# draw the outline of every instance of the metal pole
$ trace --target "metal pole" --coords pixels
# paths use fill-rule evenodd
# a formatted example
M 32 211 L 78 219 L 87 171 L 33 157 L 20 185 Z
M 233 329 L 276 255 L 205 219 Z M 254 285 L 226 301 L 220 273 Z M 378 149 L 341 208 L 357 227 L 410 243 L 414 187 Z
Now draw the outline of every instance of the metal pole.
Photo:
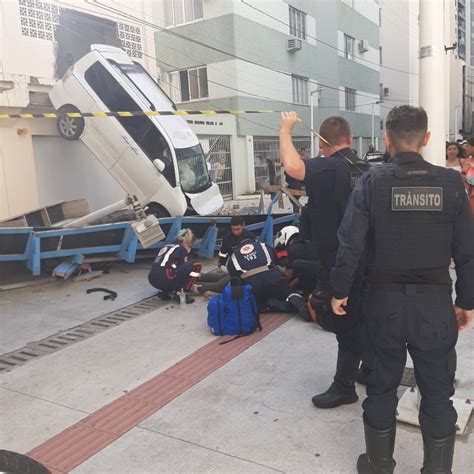
M 374 145 L 374 107 L 375 103 L 372 103 L 372 107 L 371 122 L 371 142 L 372 148 Z
M 314 94 L 318 94 L 318 105 L 319 103 L 319 94 L 322 90 L 322 88 L 318 88 L 310 92 L 310 115 L 311 113 L 310 122 L 311 130 L 314 130 Z M 313 132 L 311 132 L 311 158 L 315 157 L 316 150 L 315 143 L 315 136 Z M 318 154 L 319 152 L 319 145 L 318 147 Z
M 314 92 L 313 90 L 310 94 L 310 115 L 311 113 L 310 122 L 311 130 L 314 130 Z M 312 159 L 315 155 L 314 154 L 314 135 L 312 131 L 310 136 L 311 138 L 310 156 Z
M 64 228 L 79 228 L 84 226 L 96 220 L 106 216 L 112 213 L 122 209 L 129 204 L 129 200 L 126 198 L 121 200 L 107 206 L 101 209 L 95 211 L 80 218 L 71 221 L 62 226 Z
M 445 31 L 444 20 L 444 1 L 420 0 L 420 33 L 419 88 L 420 106 L 424 108 L 428 116 L 428 127 L 431 132 L 430 142 L 423 152 L 424 158 L 433 164 L 445 166 L 446 108 L 443 93 L 446 93 L 445 80 L 445 62 L 444 37 L 441 33 Z

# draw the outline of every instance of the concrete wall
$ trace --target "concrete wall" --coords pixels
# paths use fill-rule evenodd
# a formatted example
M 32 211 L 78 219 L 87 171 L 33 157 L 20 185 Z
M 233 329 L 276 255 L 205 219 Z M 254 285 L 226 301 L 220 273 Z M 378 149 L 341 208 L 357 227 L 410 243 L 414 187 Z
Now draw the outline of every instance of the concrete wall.
M 22 135 L 18 135 L 17 130 L 26 130 L 19 121 L 18 126 L 21 128 L 0 128 L 0 156 L 1 162 L 0 185 L 0 219 L 13 215 L 20 214 L 26 210 L 38 207 L 39 203 L 38 193 L 36 185 L 36 173 L 34 165 L 33 153 L 31 136 L 29 131 Z
M 380 78 L 383 87 L 389 89 L 388 95 L 382 98 L 384 102 L 381 111 L 382 118 L 384 122 L 390 109 L 398 105 L 405 104 L 418 105 L 418 91 L 419 87 L 418 66 L 419 33 L 418 20 L 419 9 L 417 3 L 412 0 L 397 1 L 387 0 L 380 0 L 381 14 L 380 43 L 382 47 L 382 65 L 387 67 L 381 67 Z
M 39 206 L 44 207 L 65 200 L 71 200 L 83 198 L 88 199 L 91 212 L 124 198 L 126 193 L 105 169 L 81 141 L 69 142 L 57 136 L 33 136 L 33 149 L 35 160 Z
M 0 70 L 5 81 L 12 77 L 22 83 L 22 76 L 27 78 L 36 77 L 40 84 L 55 84 L 55 49 L 54 42 L 43 39 L 24 36 L 21 31 L 20 12 L 18 2 L 9 0 L 0 0 L 1 21 L 0 26 L 1 55 Z M 153 58 L 155 53 L 152 37 L 152 28 L 141 25 L 142 31 L 142 40 L 144 52 L 152 57 L 145 56 L 140 60 L 152 75 L 156 77 L 156 64 Z M 70 3 L 74 9 L 123 23 L 134 24 L 139 24 L 132 19 L 125 19 L 121 16 L 105 12 L 91 3 L 84 0 L 77 0 Z M 134 9 L 130 10 L 130 2 L 124 1 L 109 1 L 113 6 L 142 19 L 150 19 L 151 11 L 151 0 L 141 0 L 132 4 Z M 10 106 L 15 102 L 9 101 L 9 95 L 1 94 L 0 99 L 0 106 Z M 64 7 L 53 0 L 47 3 Z M 27 103 L 14 104 L 25 108 Z
M 20 6 L 17 0 L 0 0 L 0 114 L 11 114 L 23 112 L 46 112 L 47 108 L 31 108 L 29 92 L 38 92 L 46 94 L 55 82 L 55 46 L 53 41 L 23 35 L 21 29 Z M 67 186 L 58 186 L 57 180 L 51 178 L 51 195 L 44 194 L 48 187 L 47 180 L 49 173 L 38 176 L 36 167 L 38 163 L 35 148 L 33 144 L 34 137 L 53 137 L 57 135 L 54 120 L 2 120 L 0 124 L 0 220 L 34 209 L 51 199 L 63 200 L 68 198 L 70 191 Z M 141 61 L 152 76 L 156 77 L 157 71 L 152 28 L 141 25 L 143 54 Z M 132 2 L 124 1 L 107 1 L 109 5 L 122 9 L 132 15 L 152 21 L 151 0 L 141 0 Z M 91 3 L 87 3 L 83 0 L 68 2 L 77 10 L 123 23 L 134 24 L 135 20 L 107 13 Z M 69 145 L 73 149 L 75 145 L 53 139 L 48 149 L 46 159 L 57 163 L 66 155 Z M 102 190 L 107 189 L 107 177 L 103 177 L 103 186 L 98 182 L 96 187 L 88 188 L 88 197 L 93 207 L 106 199 Z M 63 183 L 73 182 L 78 183 L 79 171 L 76 167 L 73 177 L 66 167 L 62 169 Z M 38 187 L 38 179 L 43 179 L 40 184 L 41 191 Z M 40 170 L 49 169 L 40 167 L 45 163 L 39 163 Z M 54 5 L 59 5 L 56 1 L 50 1 Z M 79 154 L 87 155 L 83 149 Z

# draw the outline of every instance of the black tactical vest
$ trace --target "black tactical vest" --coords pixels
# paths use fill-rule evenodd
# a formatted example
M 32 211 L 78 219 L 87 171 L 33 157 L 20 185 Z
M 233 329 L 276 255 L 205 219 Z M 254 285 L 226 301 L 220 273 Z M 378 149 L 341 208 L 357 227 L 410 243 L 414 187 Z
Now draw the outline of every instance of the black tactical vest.
M 313 202 L 310 211 L 312 240 L 316 243 L 319 256 L 330 254 L 336 255 L 339 244 L 337 237 L 337 231 L 341 223 L 351 193 L 361 175 L 369 169 L 367 162 L 360 160 L 348 147 L 327 158 L 326 169 L 331 169 L 335 171 L 335 185 L 332 196 L 323 202 Z
M 449 270 L 456 203 L 460 190 L 459 177 L 456 173 L 420 160 L 419 161 L 396 162 L 376 167 L 373 171 L 375 177 L 371 205 L 371 227 L 373 231 L 370 236 L 369 255 L 369 278 L 374 283 L 450 283 Z
M 336 169 L 336 200 L 338 204 L 340 220 L 338 224 L 338 228 L 346 209 L 349 198 L 352 191 L 356 185 L 359 178 L 362 174 L 369 170 L 367 162 L 358 159 L 358 157 L 348 149 L 344 149 L 333 156 L 335 169 Z

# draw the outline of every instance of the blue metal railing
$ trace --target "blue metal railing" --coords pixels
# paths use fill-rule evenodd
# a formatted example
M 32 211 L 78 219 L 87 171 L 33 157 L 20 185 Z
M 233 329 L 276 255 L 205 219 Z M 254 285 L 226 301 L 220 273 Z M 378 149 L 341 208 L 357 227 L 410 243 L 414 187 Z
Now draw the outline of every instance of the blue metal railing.
M 128 222 L 116 223 L 92 226 L 76 229 L 59 229 L 40 231 L 36 231 L 32 228 L 0 228 L 0 262 L 23 261 L 34 276 L 41 274 L 41 261 L 45 259 L 60 258 L 68 258 L 77 263 L 82 263 L 86 255 L 99 254 L 110 254 L 130 263 L 134 262 L 138 251 L 144 250 Z M 218 231 L 218 225 L 230 224 L 231 217 L 192 217 L 159 218 L 160 226 L 170 226 L 165 239 L 149 248 L 156 249 L 175 241 L 180 229 L 193 224 L 203 224 L 208 226 L 201 240 L 197 243 L 193 247 L 202 258 L 211 259 L 219 248 L 217 241 Z M 269 206 L 265 220 L 245 226 L 250 231 L 261 231 L 257 239 L 272 246 L 274 234 L 274 226 L 294 222 L 296 216 L 292 214 L 274 218 L 271 214 L 272 207 L 279 196 L 275 196 Z M 22 238 L 25 242 L 21 253 L 9 253 L 8 239 L 16 241 L 16 250 L 18 250 L 18 238 Z M 96 243 L 87 246 L 88 237 L 91 241 L 99 239 L 107 233 L 113 233 L 115 243 Z M 87 243 L 78 246 L 74 246 L 74 240 Z

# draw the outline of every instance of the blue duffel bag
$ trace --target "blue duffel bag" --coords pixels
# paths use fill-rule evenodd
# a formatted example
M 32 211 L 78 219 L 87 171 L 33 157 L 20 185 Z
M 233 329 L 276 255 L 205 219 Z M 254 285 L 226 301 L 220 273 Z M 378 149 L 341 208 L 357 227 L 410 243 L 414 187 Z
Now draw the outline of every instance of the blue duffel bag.
M 207 307 L 208 313 L 207 321 L 211 331 L 215 335 L 219 336 L 224 335 L 232 335 L 240 337 L 250 334 L 257 329 L 261 330 L 258 307 L 255 295 L 251 286 L 247 284 L 243 284 L 238 280 L 233 280 L 226 285 L 222 294 L 212 297 L 209 302 Z

